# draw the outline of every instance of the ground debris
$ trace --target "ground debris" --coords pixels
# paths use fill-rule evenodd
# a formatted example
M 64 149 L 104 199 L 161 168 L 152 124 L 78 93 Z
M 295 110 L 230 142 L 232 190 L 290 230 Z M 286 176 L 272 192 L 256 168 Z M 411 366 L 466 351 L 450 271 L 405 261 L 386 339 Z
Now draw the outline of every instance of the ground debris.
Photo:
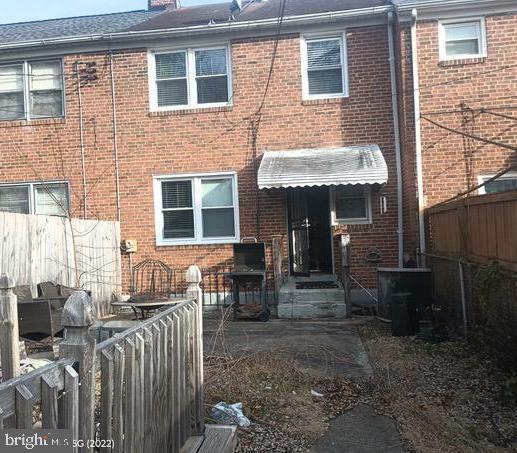
M 261 352 L 245 356 L 209 355 L 205 357 L 205 392 L 207 409 L 219 401 L 237 402 L 242 400 L 244 413 L 251 421 L 251 426 L 247 428 L 239 428 L 237 452 L 306 452 L 326 431 L 329 420 L 342 412 L 355 406 L 359 398 L 359 390 L 356 384 L 342 377 L 322 377 L 316 375 L 293 360 L 272 352 Z M 315 397 L 311 395 L 311 389 L 316 389 L 323 397 Z
M 507 403 L 501 399 L 503 384 L 509 378 L 489 361 L 476 354 L 461 341 L 452 341 L 436 344 L 416 340 L 412 337 L 392 337 L 386 327 L 376 320 L 360 328 L 363 341 L 368 351 L 374 372 L 373 378 L 364 384 L 362 389 L 363 397 L 380 411 L 392 416 L 396 421 L 402 436 L 410 449 L 417 452 L 508 452 L 517 451 L 517 405 Z

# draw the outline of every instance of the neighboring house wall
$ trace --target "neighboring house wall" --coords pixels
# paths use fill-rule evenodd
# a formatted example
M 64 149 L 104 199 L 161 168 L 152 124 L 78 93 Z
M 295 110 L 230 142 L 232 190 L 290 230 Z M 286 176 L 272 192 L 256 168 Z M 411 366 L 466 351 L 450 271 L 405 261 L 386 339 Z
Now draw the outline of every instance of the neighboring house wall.
M 285 192 L 281 190 L 257 191 L 255 178 L 261 154 L 266 150 L 327 147 L 371 143 L 380 145 L 388 165 L 389 181 L 381 191 L 387 200 L 387 213 L 380 214 L 379 190 L 372 191 L 373 224 L 367 225 L 340 226 L 334 228 L 334 234 L 348 230 L 352 236 L 353 273 L 365 286 L 374 287 L 376 266 L 396 266 L 397 235 L 396 230 L 396 175 L 386 26 L 349 28 L 347 32 L 349 97 L 342 99 L 302 101 L 300 39 L 296 34 L 281 36 L 271 83 L 262 113 L 254 151 L 250 120 L 261 104 L 268 77 L 274 41 L 272 37 L 233 40 L 231 46 L 233 77 L 233 106 L 160 112 L 150 112 L 148 90 L 147 49 L 136 49 L 114 52 L 114 63 L 120 168 L 121 226 L 122 239 L 137 239 L 139 248 L 133 262 L 149 257 L 157 258 L 177 268 L 197 264 L 203 267 L 230 264 L 233 249 L 230 244 L 156 246 L 152 175 L 235 171 L 238 178 L 240 221 L 240 237 L 257 236 L 270 246 L 272 235 L 286 235 Z M 80 151 L 78 93 L 73 68 L 75 61 L 96 62 L 98 79 L 81 87 L 87 184 L 87 218 L 115 219 L 117 214 L 112 129 L 112 110 L 109 60 L 106 52 L 65 56 L 66 90 L 66 115 L 63 119 L 9 122 L 0 124 L 0 140 L 3 144 L 0 182 L 15 182 L 56 179 L 70 182 L 72 216 L 81 216 L 82 181 Z M 368 263 L 364 257 L 373 247 L 380 250 L 382 258 L 379 263 Z M 335 262 L 339 265 L 339 252 L 335 246 Z
M 517 146 L 517 120 L 502 118 L 478 111 L 483 108 L 514 117 L 517 98 L 517 73 L 515 65 L 517 54 L 517 15 L 486 16 L 485 22 L 488 57 L 484 58 L 438 62 L 438 27 L 436 22 L 425 22 L 418 25 L 420 55 L 420 90 L 422 114 L 448 127 L 486 138 Z M 422 124 L 422 132 L 425 193 L 428 207 L 477 185 L 478 175 L 497 171 L 517 162 L 514 157 L 515 152 L 460 136 L 438 128 L 424 120 Z M 445 111 L 455 111 L 451 113 L 432 114 Z

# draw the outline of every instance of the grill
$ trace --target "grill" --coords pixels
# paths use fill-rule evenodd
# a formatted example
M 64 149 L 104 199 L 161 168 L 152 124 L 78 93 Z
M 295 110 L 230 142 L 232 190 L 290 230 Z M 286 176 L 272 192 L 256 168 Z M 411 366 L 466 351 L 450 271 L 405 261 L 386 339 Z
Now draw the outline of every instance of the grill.
M 238 244 L 234 244 L 233 250 L 234 264 L 234 269 L 229 275 L 232 280 L 234 315 L 234 319 L 258 319 L 262 321 L 268 321 L 270 313 L 266 298 L 266 269 L 265 244 L 257 242 L 243 242 Z M 260 302 L 244 305 L 240 304 L 240 287 L 244 284 L 248 285 L 255 282 L 260 288 Z

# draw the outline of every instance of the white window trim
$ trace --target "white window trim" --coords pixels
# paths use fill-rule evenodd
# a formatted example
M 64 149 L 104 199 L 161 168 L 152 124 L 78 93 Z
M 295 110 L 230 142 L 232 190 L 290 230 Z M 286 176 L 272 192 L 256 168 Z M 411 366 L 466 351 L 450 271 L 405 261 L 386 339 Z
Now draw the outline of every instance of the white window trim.
M 214 244 L 230 244 L 240 242 L 240 224 L 239 209 L 238 186 L 238 180 L 236 172 L 217 172 L 213 173 L 178 174 L 164 175 L 159 175 L 153 176 L 153 186 L 155 221 L 156 246 L 187 245 Z M 201 180 L 214 179 L 220 179 L 223 178 L 232 178 L 233 184 L 233 197 L 234 221 L 235 237 L 219 237 L 203 238 L 202 223 L 201 182 Z M 163 239 L 163 224 L 161 183 L 164 181 L 181 181 L 188 180 L 192 181 L 193 197 L 194 231 L 194 238 L 167 239 Z
M 473 17 L 469 18 L 453 19 L 439 21 L 438 25 L 439 43 L 439 61 L 448 61 L 465 59 L 476 58 L 482 58 L 487 57 L 487 43 L 486 34 L 485 17 Z M 464 24 L 467 23 L 478 23 L 479 25 L 478 31 L 479 51 L 477 54 L 465 54 L 455 55 L 448 57 L 446 53 L 445 26 L 457 24 Z
M 478 185 L 483 183 L 489 179 L 497 175 L 495 173 L 493 174 L 486 174 L 478 175 L 477 180 L 478 178 Z M 496 181 L 499 181 L 507 179 L 517 179 L 517 172 L 509 172 L 498 178 L 497 179 Z M 483 186 L 478 189 L 478 194 L 485 194 L 487 193 L 485 187 L 487 186 Z
M 150 109 L 153 112 L 209 108 L 231 106 L 233 103 L 233 85 L 232 76 L 231 53 L 230 44 L 224 44 L 211 46 L 171 48 L 148 51 L 148 73 L 149 87 Z M 197 104 L 197 91 L 195 67 L 195 52 L 205 50 L 215 50 L 224 48 L 226 51 L 226 62 L 228 93 L 228 102 Z M 186 68 L 187 90 L 188 103 L 183 105 L 165 106 L 158 106 L 157 84 L 155 55 L 173 53 L 175 52 L 186 52 Z
M 26 187 L 29 191 L 29 215 L 39 215 L 35 211 L 37 204 L 37 196 L 35 188 L 36 186 L 57 184 L 66 185 L 66 193 L 68 205 L 65 210 L 68 214 L 70 210 L 70 183 L 66 180 L 50 180 L 48 181 L 20 182 L 14 183 L 0 183 L 0 188 L 9 187 Z
M 331 220 L 333 226 L 341 225 L 368 224 L 373 224 L 372 208 L 371 195 L 371 190 L 369 186 L 364 186 L 366 205 L 367 216 L 363 218 L 337 218 L 336 203 L 336 187 L 331 187 L 330 195 L 331 207 Z
M 345 98 L 349 97 L 349 85 L 348 68 L 347 49 L 346 30 L 345 32 L 326 34 L 319 34 L 315 35 L 309 34 L 301 35 L 300 40 L 301 67 L 302 73 L 302 96 L 303 100 L 334 99 Z M 341 48 L 343 87 L 343 93 L 339 94 L 329 94 L 309 95 L 308 68 L 307 41 L 316 40 L 326 40 L 336 38 L 341 39 Z
M 66 87 L 64 75 L 64 66 L 62 58 L 45 58 L 41 59 L 31 59 L 23 61 L 2 62 L 0 66 L 11 66 L 22 65 L 22 78 L 24 102 L 24 116 L 19 118 L 11 119 L 0 119 L 0 122 L 9 121 L 32 121 L 43 120 L 51 118 L 64 118 L 66 115 L 66 100 L 65 91 Z M 30 110 L 30 77 L 29 64 L 34 63 L 43 63 L 46 62 L 59 62 L 60 66 L 61 86 L 61 93 L 62 111 L 61 115 L 55 116 L 39 116 L 32 118 Z

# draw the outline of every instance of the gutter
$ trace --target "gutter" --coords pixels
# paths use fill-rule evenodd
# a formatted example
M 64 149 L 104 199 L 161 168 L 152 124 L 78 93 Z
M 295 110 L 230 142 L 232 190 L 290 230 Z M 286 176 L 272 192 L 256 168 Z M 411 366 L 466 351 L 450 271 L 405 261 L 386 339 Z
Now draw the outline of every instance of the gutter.
M 95 34 L 84 36 L 76 36 L 46 39 L 12 43 L 0 44 L 0 49 L 11 49 L 47 46 L 76 43 L 87 43 L 99 41 L 112 41 L 157 38 L 163 38 L 205 33 L 226 32 L 237 30 L 252 30 L 264 28 L 276 28 L 278 24 L 278 18 L 274 18 L 241 22 L 230 22 L 202 25 L 184 27 L 173 29 L 165 29 L 138 31 L 130 31 L 102 34 Z M 283 25 L 304 25 L 324 23 L 342 19 L 364 17 L 385 14 L 393 9 L 393 5 L 350 10 L 291 16 L 283 18 Z
M 396 5 L 396 9 L 399 11 L 411 11 L 418 7 L 419 10 L 426 9 L 437 9 L 441 10 L 449 8 L 462 7 L 470 7 L 481 6 L 491 7 L 508 5 L 513 6 L 515 5 L 515 0 L 442 0 L 429 0 L 425 2 L 417 1 L 407 2 L 401 5 Z
M 391 89 L 392 109 L 395 145 L 397 184 L 397 222 L 398 244 L 398 267 L 403 269 L 404 259 L 404 251 L 403 212 L 403 191 L 402 180 L 401 157 L 400 123 L 399 118 L 398 92 L 397 85 L 395 63 L 395 57 L 393 33 L 393 12 L 388 11 L 388 25 L 387 29 L 388 35 L 389 58 Z
M 424 212 L 425 204 L 423 186 L 422 153 L 421 132 L 421 123 L 420 100 L 418 64 L 417 33 L 417 10 L 415 7 L 412 11 L 411 36 L 412 69 L 413 77 L 414 118 L 415 126 L 415 147 L 416 161 L 417 183 L 418 205 L 419 241 L 420 256 L 422 257 L 420 263 L 422 267 L 425 267 L 425 258 L 426 246 L 425 233 Z

